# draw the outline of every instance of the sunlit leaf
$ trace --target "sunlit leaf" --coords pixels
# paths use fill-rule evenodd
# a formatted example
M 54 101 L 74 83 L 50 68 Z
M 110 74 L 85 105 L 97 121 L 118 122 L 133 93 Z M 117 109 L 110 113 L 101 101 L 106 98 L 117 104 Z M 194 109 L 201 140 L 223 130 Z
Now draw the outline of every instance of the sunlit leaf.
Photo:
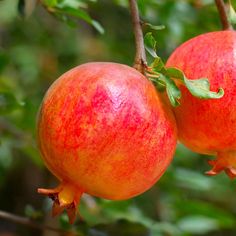
M 201 174 L 201 173 L 194 172 L 194 171 L 182 168 L 177 168 L 174 173 L 177 185 L 190 190 L 201 191 L 209 191 L 213 189 L 214 185 L 213 179 L 210 178 Z
M 198 97 L 198 98 L 207 99 L 211 98 L 212 99 L 217 99 L 223 97 L 224 93 L 224 91 L 221 87 L 217 92 L 210 91 L 210 86 L 209 81 L 207 78 L 203 78 L 195 80 L 190 80 L 185 77 L 184 80 L 186 86 L 192 95 Z
M 60 13 L 67 14 L 67 15 L 81 19 L 92 25 L 95 29 L 102 34 L 104 33 L 104 29 L 103 28 L 100 24 L 100 23 L 92 19 L 89 14 L 85 11 L 79 8 L 74 8 L 66 6 L 62 7 L 57 7 L 56 9 L 58 13 Z
M 184 218 L 181 219 L 178 223 L 179 228 L 184 231 L 184 232 L 201 234 L 205 234 L 211 231 L 219 229 L 219 225 L 217 221 L 217 220 L 205 216 L 197 215 L 191 215 L 193 216 L 188 216 Z
M 43 2 L 46 6 L 50 7 L 54 7 L 58 4 L 58 0 L 43 0 Z
M 180 70 L 176 68 L 167 68 L 166 71 L 166 75 L 167 75 L 173 78 L 179 79 L 185 84 L 189 91 L 192 95 L 198 97 L 198 98 L 207 99 L 211 98 L 212 99 L 217 99 L 223 97 L 224 93 L 224 90 L 221 88 L 219 88 L 218 92 L 216 92 L 210 91 L 210 84 L 208 79 L 206 78 L 201 78 L 194 80 L 187 79 L 183 72 Z
M 151 67 L 153 71 L 157 72 L 161 72 L 159 73 L 163 72 L 164 69 L 165 71 L 165 65 L 161 58 L 157 56 L 151 64 L 150 67 Z
M 141 0 L 137 0 L 138 6 L 139 11 L 141 15 L 145 15 L 147 7 L 147 5 L 145 1 Z
M 156 30 L 161 30 L 165 29 L 165 26 L 163 25 L 153 25 L 149 23 L 145 23 L 145 25 L 149 26 L 151 29 Z
M 63 7 L 57 7 L 56 9 L 62 13 L 65 13 L 71 16 L 77 17 L 80 18 L 89 23 L 91 23 L 92 19 L 91 18 L 88 14 L 88 13 L 83 10 L 79 9 L 77 9 L 70 7 L 67 6 Z
M 177 86 L 176 86 L 175 82 L 168 77 L 161 75 L 159 79 L 160 80 L 164 82 L 166 86 L 166 91 L 169 99 L 173 107 L 180 105 L 179 100 L 181 96 L 181 92 Z
M 176 68 L 170 67 L 172 68 L 166 68 L 166 75 L 167 75 L 173 78 L 179 79 L 183 81 L 184 80 L 184 76 L 182 71 Z
M 99 33 L 104 34 L 105 30 L 104 29 L 100 23 L 98 21 L 92 20 L 91 23 L 94 27 Z
M 151 32 L 150 32 L 146 34 L 144 38 L 144 42 L 146 50 L 149 52 L 151 56 L 155 58 L 158 57 L 156 53 L 157 42 L 156 41 Z
M 236 13 L 234 8 L 233 7 L 231 2 L 230 1 L 229 8 L 229 19 L 232 24 L 236 24 Z

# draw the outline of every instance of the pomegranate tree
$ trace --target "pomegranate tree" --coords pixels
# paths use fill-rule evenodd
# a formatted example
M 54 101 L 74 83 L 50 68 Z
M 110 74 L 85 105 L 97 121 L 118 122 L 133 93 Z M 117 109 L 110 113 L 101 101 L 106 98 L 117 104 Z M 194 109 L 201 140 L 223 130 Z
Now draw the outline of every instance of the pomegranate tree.
M 64 74 L 54 82 L 47 92 L 40 108 L 37 125 L 37 133 L 38 145 L 45 163 L 50 171 L 57 177 L 60 183 L 56 189 L 38 189 L 38 192 L 50 196 L 54 201 L 53 212 L 55 216 L 66 208 L 71 224 L 75 218 L 76 208 L 82 194 L 86 193 L 99 197 L 116 200 L 128 199 L 149 189 L 162 175 L 172 160 L 176 145 L 176 125 L 171 111 L 162 104 L 152 83 L 136 70 L 125 65 L 113 63 L 98 62 L 84 64 L 74 68 Z
M 217 91 L 219 87 L 224 88 L 224 97 L 215 100 L 205 99 L 200 99 L 192 96 L 185 86 L 181 83 L 177 82 L 182 94 L 180 105 L 174 109 L 178 130 L 178 135 L 181 142 L 194 151 L 203 154 L 217 155 L 216 160 L 209 161 L 209 164 L 213 166 L 212 170 L 208 171 L 207 174 L 214 175 L 224 170 L 233 179 L 236 175 L 236 59 L 236 32 L 229 30 L 209 33 L 198 36 L 186 42 L 176 49 L 167 61 L 166 67 L 175 67 L 183 71 L 186 76 L 192 80 L 195 80 L 201 77 L 208 77 L 210 84 L 210 90 Z

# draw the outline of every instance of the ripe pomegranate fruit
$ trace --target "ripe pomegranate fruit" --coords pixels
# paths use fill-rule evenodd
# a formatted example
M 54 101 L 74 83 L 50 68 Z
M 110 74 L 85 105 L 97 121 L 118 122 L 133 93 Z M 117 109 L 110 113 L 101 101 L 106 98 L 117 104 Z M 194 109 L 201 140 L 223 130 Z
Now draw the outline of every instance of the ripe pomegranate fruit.
M 206 100 L 193 97 L 183 84 L 177 84 L 181 90 L 182 94 L 180 106 L 174 109 L 177 124 L 179 140 L 193 151 L 204 154 L 216 155 L 218 159 L 209 161 L 213 169 L 207 172 L 208 175 L 215 175 L 224 170 L 233 179 L 236 175 L 236 52 L 236 31 L 221 31 L 203 34 L 187 41 L 176 49 L 167 61 L 166 67 L 175 67 L 182 70 L 188 78 L 193 80 L 198 78 L 205 77 L 209 79 L 211 91 L 217 91 L 219 87 L 224 89 L 224 97 L 215 100 L 207 99 Z
M 76 67 L 62 75 L 48 90 L 41 106 L 38 118 L 37 129 L 38 144 L 42 157 L 48 168 L 60 181 L 59 187 L 52 189 L 38 189 L 38 192 L 50 196 L 54 201 L 53 212 L 54 216 L 66 209 L 71 223 L 75 220 L 76 207 L 83 192 L 96 196 L 108 199 L 119 200 L 131 198 L 149 189 L 162 175 L 172 160 L 176 145 L 176 126 L 172 112 L 162 105 L 153 85 L 139 72 L 129 66 L 113 63 L 98 62 L 96 63 L 89 63 Z

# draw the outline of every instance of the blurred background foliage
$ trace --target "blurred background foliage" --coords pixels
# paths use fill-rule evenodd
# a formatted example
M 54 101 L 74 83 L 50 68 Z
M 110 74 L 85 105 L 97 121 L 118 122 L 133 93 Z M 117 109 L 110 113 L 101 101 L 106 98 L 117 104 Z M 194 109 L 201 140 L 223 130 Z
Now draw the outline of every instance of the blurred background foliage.
M 0 209 L 15 214 L 32 218 L 40 223 L 67 230 L 72 230 L 82 236 L 177 236 L 203 235 L 214 236 L 226 235 L 231 236 L 236 235 L 236 182 L 228 179 L 224 173 L 214 177 L 208 177 L 203 174 L 210 168 L 205 161 L 210 157 L 197 155 L 179 144 L 173 162 L 159 182 L 152 189 L 137 197 L 127 201 L 110 201 L 85 195 L 81 202 L 80 211 L 85 221 L 78 219 L 75 225 L 69 226 L 66 214 L 53 220 L 50 215 L 51 202 L 35 192 L 38 187 L 52 187 L 56 185 L 56 181 L 43 165 L 36 147 L 35 138 L 35 121 L 38 108 L 45 92 L 52 82 L 64 72 L 79 64 L 91 61 L 111 61 L 132 65 L 134 56 L 134 41 L 127 0 L 101 0 L 97 1 L 67 0 L 45 0 L 36 5 L 36 0 L 25 1 L 21 0 L 0 0 Z M 139 5 L 142 19 L 155 25 L 165 25 L 165 29 L 153 33 L 158 42 L 158 53 L 165 60 L 179 44 L 192 37 L 208 31 L 215 31 L 220 29 L 220 23 L 216 9 L 212 0 L 139 0 Z M 0 236 L 33 235 L 51 236 L 60 234 L 50 231 L 33 230 L 29 227 L 18 225 L 0 218 Z M 151 30 L 145 27 L 144 31 Z

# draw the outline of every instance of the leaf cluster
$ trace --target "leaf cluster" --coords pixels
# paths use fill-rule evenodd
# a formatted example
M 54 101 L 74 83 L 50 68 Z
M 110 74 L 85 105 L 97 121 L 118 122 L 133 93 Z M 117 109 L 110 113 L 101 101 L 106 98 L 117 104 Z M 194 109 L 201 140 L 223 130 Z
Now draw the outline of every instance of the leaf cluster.
M 75 0 L 71 1 L 63 0 L 41 0 L 40 2 L 48 12 L 56 17 L 60 20 L 64 21 L 65 22 L 70 26 L 75 27 L 78 25 L 76 20 L 82 20 L 91 25 L 101 34 L 105 33 L 103 28 L 99 22 L 93 19 L 87 11 L 87 2 L 96 2 L 96 0 L 91 0 L 87 1 L 83 0 Z M 23 15 L 30 15 L 36 5 L 36 0 L 20 0 L 18 4 L 18 9 L 22 16 Z
M 210 84 L 208 78 L 200 78 L 195 80 L 189 79 L 185 76 L 184 72 L 177 68 L 171 67 L 166 67 L 161 58 L 157 55 L 156 51 L 157 47 L 157 43 L 151 32 L 150 32 L 145 35 L 144 41 L 146 49 L 154 59 L 153 61 L 147 69 L 147 75 L 150 79 L 150 80 L 154 82 L 156 86 L 159 91 L 163 91 L 163 88 L 167 88 L 166 89 L 167 94 L 170 101 L 173 106 L 177 106 L 180 104 L 181 92 L 179 88 L 175 83 L 180 83 L 184 85 L 189 91 L 193 96 L 203 99 L 216 99 L 220 98 L 224 95 L 224 91 L 221 87 L 217 92 L 210 91 Z

